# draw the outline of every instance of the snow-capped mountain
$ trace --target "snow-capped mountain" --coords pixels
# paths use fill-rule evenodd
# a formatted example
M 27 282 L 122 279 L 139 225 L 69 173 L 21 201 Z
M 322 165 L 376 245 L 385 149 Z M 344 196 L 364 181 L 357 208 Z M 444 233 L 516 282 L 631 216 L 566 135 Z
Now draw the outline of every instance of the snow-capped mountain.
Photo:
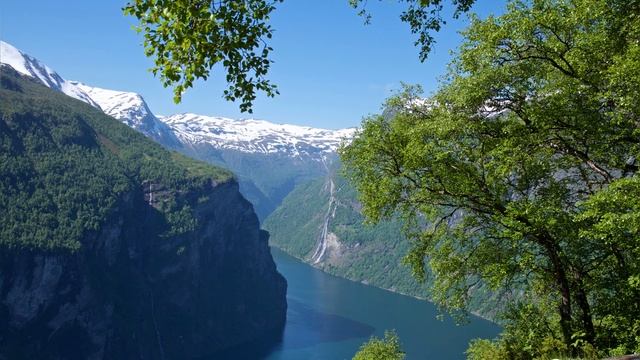
M 342 141 L 352 137 L 355 129 L 331 130 L 284 124 L 276 124 L 262 120 L 249 119 L 237 120 L 220 117 L 213 117 L 188 113 L 186 114 L 178 114 L 166 117 L 160 117 L 162 121 L 169 125 L 181 142 L 192 146 L 196 145 L 207 144 L 217 148 L 235 150 L 244 152 L 270 154 L 279 153 L 296 157 L 307 155 L 334 153 Z
M 72 97 L 90 104 L 95 107 L 99 107 L 89 96 L 76 86 L 70 82 L 64 79 L 49 67 L 38 60 L 26 54 L 4 41 L 0 41 L 0 63 L 9 65 L 20 73 L 34 78 L 38 80 L 48 87 L 66 94 Z
M 166 146 L 175 147 L 179 142 L 170 127 L 158 119 L 151 111 L 142 96 L 133 92 L 124 92 L 92 87 L 76 81 L 69 82 L 88 95 L 91 99 L 97 103 L 103 112 L 117 119 Z
M 207 145 L 214 148 L 232 150 L 248 153 L 277 154 L 295 157 L 308 155 L 320 160 L 322 155 L 335 152 L 342 141 L 352 137 L 355 129 L 330 130 L 283 124 L 275 124 L 267 121 L 250 119 L 241 120 L 192 114 L 180 114 L 157 118 L 151 111 L 141 95 L 131 92 L 117 91 L 93 87 L 77 81 L 66 80 L 46 65 L 4 41 L 0 41 L 0 63 L 9 65 L 17 71 L 40 81 L 45 85 L 91 105 L 163 144 L 172 148 L 178 148 L 182 145 L 191 148 L 200 145 Z
M 46 86 L 89 104 L 100 109 L 105 113 L 123 122 L 146 135 L 165 144 L 177 143 L 177 140 L 168 126 L 157 119 L 149 109 L 141 95 L 131 92 L 126 92 L 103 89 L 87 85 L 77 81 L 66 80 L 53 70 L 35 58 L 23 52 L 4 41 L 0 41 L 0 63 L 8 65 L 20 73 L 31 77 L 39 81 Z
M 65 79 L 43 63 L 5 42 L 0 41 L 0 63 L 13 67 L 16 71 L 33 78 L 47 86 L 93 106 L 153 139 L 165 146 L 200 160 L 228 168 L 236 174 L 242 193 L 254 206 L 261 220 L 278 206 L 295 185 L 329 172 L 331 162 L 340 143 L 353 137 L 355 129 L 330 130 L 292 125 L 276 124 L 267 121 L 250 119 L 240 120 L 191 114 L 181 114 L 164 117 L 155 116 L 140 95 L 136 93 L 104 89 Z

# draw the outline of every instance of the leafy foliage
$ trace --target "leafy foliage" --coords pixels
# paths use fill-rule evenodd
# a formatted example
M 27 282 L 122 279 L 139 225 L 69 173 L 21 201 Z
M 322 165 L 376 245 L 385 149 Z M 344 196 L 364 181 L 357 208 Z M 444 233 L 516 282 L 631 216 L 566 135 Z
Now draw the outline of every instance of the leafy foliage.
M 392 331 L 386 331 L 383 340 L 373 336 L 368 342 L 362 345 L 360 349 L 353 358 L 353 360 L 378 360 L 382 359 L 389 360 L 404 360 L 405 355 L 401 348 L 401 346 L 397 335 Z
M 444 4 L 442 0 L 400 0 L 398 1 L 407 3 L 407 9 L 401 13 L 400 19 L 404 22 L 408 23 L 413 34 L 417 34 L 418 38 L 414 44 L 420 48 L 420 52 L 419 57 L 421 61 L 425 61 L 430 53 L 435 40 L 433 36 L 433 32 L 438 32 L 447 21 L 442 16 L 442 12 Z M 458 18 L 461 14 L 469 11 L 475 0 L 450 0 L 455 7 L 454 18 Z M 371 15 L 366 9 L 367 0 L 349 0 L 350 5 L 354 8 L 358 10 L 359 15 L 364 16 L 366 23 L 370 23 Z
M 27 78 L 23 78 L 10 68 L 2 66 L 0 96 L 0 233 L 0 247 L 76 251 L 82 245 L 81 240 L 86 233 L 98 231 L 125 193 L 141 188 L 144 183 L 154 183 L 158 186 L 179 191 L 197 188 L 210 181 L 225 182 L 233 176 L 225 170 L 206 165 L 165 150 L 150 140 L 116 120 L 81 102 L 55 92 Z M 163 210 L 171 227 L 167 231 L 174 234 L 190 230 L 193 226 L 190 208 L 169 196 L 167 205 Z
M 273 30 L 268 23 L 270 15 L 282 0 L 131 0 L 123 9 L 124 13 L 136 17 L 140 23 L 136 30 L 144 35 L 145 55 L 154 58 L 155 65 L 151 70 L 155 76 L 159 74 L 164 87 L 174 86 L 174 102 L 180 102 L 183 94 L 198 79 L 206 80 L 215 66 L 220 63 L 225 69 L 228 87 L 224 92 L 224 98 L 230 101 L 240 100 L 240 110 L 252 113 L 252 105 L 258 91 L 264 91 L 270 98 L 278 94 L 277 88 L 266 77 L 272 62 L 269 56 L 272 49 L 267 42 L 272 36 Z M 407 10 L 401 14 L 401 19 L 409 24 L 412 32 L 419 35 L 416 45 L 420 47 L 420 59 L 424 61 L 431 49 L 434 39 L 431 32 L 440 30 L 445 21 L 441 16 L 442 0 L 398 0 L 407 3 Z M 475 0 L 451 0 L 456 9 L 455 17 L 469 10 Z M 350 5 L 369 20 L 370 16 L 366 10 L 366 0 L 349 0 Z
M 414 247 L 407 257 L 419 279 L 431 268 L 433 299 L 450 311 L 468 309 L 471 288 L 480 281 L 497 290 L 523 289 L 524 295 L 517 303 L 506 297 L 508 311 L 503 312 L 505 331 L 494 347 L 480 341 L 469 351 L 503 351 L 520 354 L 518 358 L 538 358 L 556 354 L 598 356 L 639 351 L 640 293 L 637 288 L 639 243 L 636 187 L 640 138 L 638 123 L 640 46 L 640 9 L 637 2 L 592 0 L 539 0 L 510 2 L 506 15 L 473 20 L 447 79 L 432 100 L 419 99 L 419 89 L 410 88 L 387 102 L 390 116 L 374 116 L 365 120 L 359 136 L 341 152 L 350 177 L 360 192 L 365 212 L 373 221 L 389 217 L 399 211 L 410 226 Z
M 268 23 L 269 17 L 279 0 L 135 0 L 128 3 L 123 10 L 126 14 L 134 16 L 141 22 L 137 30 L 144 33 L 145 55 L 155 58 L 155 66 L 151 69 L 155 76 L 159 74 L 165 87 L 174 85 L 174 102 L 180 102 L 184 91 L 192 86 L 196 79 L 207 79 L 212 68 L 217 64 L 222 64 L 226 72 L 226 80 L 229 86 L 224 92 L 225 98 L 230 101 L 241 100 L 240 109 L 249 112 L 257 91 L 263 91 L 271 97 L 278 93 L 276 87 L 267 80 L 266 76 L 272 62 L 269 58 L 269 54 L 272 49 L 264 42 L 272 37 L 272 28 Z

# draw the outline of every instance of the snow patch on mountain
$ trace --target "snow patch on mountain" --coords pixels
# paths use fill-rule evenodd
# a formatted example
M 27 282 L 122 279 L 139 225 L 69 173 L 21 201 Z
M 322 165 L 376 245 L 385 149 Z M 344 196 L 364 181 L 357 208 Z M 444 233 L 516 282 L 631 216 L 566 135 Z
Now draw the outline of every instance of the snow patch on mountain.
M 291 156 L 316 155 L 335 152 L 342 142 L 353 137 L 355 128 L 336 130 L 323 129 L 285 124 L 276 124 L 263 120 L 249 119 L 237 120 L 228 118 L 207 116 L 189 113 L 185 113 L 159 118 L 170 126 L 178 138 L 184 143 L 192 145 L 207 144 L 216 148 L 236 150 L 243 152 L 272 154 L 277 153 L 285 153 Z
M 87 103 L 95 107 L 99 107 L 87 94 L 70 82 L 66 80 L 46 65 L 4 41 L 0 41 L 0 63 L 6 64 L 11 66 L 18 72 L 37 79 L 46 86 L 58 91 L 62 92 L 72 97 Z
M 138 130 L 148 136 L 167 145 L 173 145 L 177 140 L 167 125 L 161 122 L 152 114 L 142 96 L 136 93 L 110 90 L 94 87 L 75 81 L 66 80 L 48 66 L 4 41 L 0 41 L 0 63 L 6 64 L 12 67 L 17 71 L 38 80 L 46 86 L 89 104 L 100 109 L 106 114 L 111 116 Z
M 151 113 L 143 99 L 140 95 L 132 92 L 124 92 L 92 87 L 82 83 L 73 81 L 73 84 L 91 97 L 99 105 L 103 112 L 116 118 L 125 120 L 129 125 L 133 125 Z
M 5 42 L 0 40 L 0 63 L 6 64 L 23 74 L 38 80 L 47 86 L 93 106 L 164 145 L 175 149 L 184 146 L 193 148 L 197 145 L 208 145 L 217 149 L 235 150 L 246 153 L 281 154 L 292 157 L 301 157 L 306 156 L 321 161 L 328 153 L 334 153 L 343 141 L 351 139 L 355 132 L 355 128 L 332 130 L 285 124 L 275 124 L 264 120 L 248 119 L 238 120 L 221 117 L 206 116 L 188 113 L 164 117 L 156 116 L 150 110 L 142 96 L 133 92 L 117 91 L 90 86 L 80 82 L 66 80 L 45 64 Z
M 158 120 L 156 116 L 152 113 L 142 96 L 133 92 L 128 92 L 118 91 L 94 87 L 75 81 L 71 81 L 71 83 L 88 95 L 92 100 L 96 102 L 104 113 L 113 117 L 133 128 L 140 131 L 146 135 L 166 144 L 167 140 L 177 141 L 170 128 L 165 124 Z

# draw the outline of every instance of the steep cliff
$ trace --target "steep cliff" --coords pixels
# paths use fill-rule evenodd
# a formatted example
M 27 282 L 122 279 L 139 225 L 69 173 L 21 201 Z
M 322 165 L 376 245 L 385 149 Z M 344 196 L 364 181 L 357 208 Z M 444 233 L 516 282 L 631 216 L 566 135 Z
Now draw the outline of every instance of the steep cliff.
M 87 105 L 46 88 L 4 66 L 0 70 L 0 334 L 0 359 L 167 359 L 204 357 L 245 342 L 280 335 L 284 324 L 286 309 L 286 281 L 277 272 L 267 244 L 268 233 L 261 231 L 252 206 L 239 193 L 237 183 L 229 173 L 167 151 L 133 130 Z

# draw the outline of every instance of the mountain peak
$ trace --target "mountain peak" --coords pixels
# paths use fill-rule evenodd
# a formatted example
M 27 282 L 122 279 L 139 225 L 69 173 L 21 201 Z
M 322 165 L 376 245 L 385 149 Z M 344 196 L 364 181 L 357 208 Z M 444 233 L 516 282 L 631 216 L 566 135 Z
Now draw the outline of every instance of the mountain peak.
M 210 145 L 216 148 L 227 149 L 253 153 L 281 153 L 296 157 L 304 155 L 319 155 L 335 152 L 342 141 L 352 137 L 355 129 L 332 130 L 287 124 L 277 124 L 257 119 L 242 119 L 238 120 L 222 117 L 207 116 L 190 113 L 183 113 L 160 118 L 161 120 L 170 126 L 181 141 L 191 145 Z
M 38 60 L 24 53 L 10 44 L 0 40 L 0 62 L 11 66 L 18 72 L 25 75 L 38 79 L 47 86 L 59 90 L 64 82 L 64 80 L 53 70 Z
M 325 155 L 335 152 L 342 141 L 352 138 L 356 128 L 334 130 L 287 124 L 278 124 L 258 119 L 235 119 L 186 113 L 157 118 L 150 110 L 142 96 L 134 92 L 118 91 L 95 87 L 76 81 L 67 80 L 43 63 L 4 41 L 0 41 L 0 62 L 9 65 L 19 72 L 38 80 L 47 86 L 100 109 L 105 113 L 165 145 L 174 148 L 185 145 L 190 147 L 204 145 L 219 149 L 233 150 L 248 153 L 277 154 L 292 157 L 310 157 L 316 160 L 322 160 Z
M 99 107 L 88 95 L 68 81 L 63 78 L 56 72 L 46 65 L 35 58 L 23 52 L 7 42 L 0 41 L 0 63 L 6 64 L 10 66 L 20 73 L 38 80 L 43 84 L 48 87 L 66 94 L 72 97 L 87 103 L 95 107 Z
M 66 80 L 53 70 L 35 58 L 25 53 L 8 43 L 0 40 L 0 62 L 11 66 L 18 72 L 36 79 L 48 87 L 66 94 L 100 109 L 105 113 L 123 122 L 133 128 L 162 143 L 174 145 L 177 140 L 168 127 L 157 119 L 152 113 L 141 95 L 137 93 L 111 90 L 90 86 L 78 81 Z

